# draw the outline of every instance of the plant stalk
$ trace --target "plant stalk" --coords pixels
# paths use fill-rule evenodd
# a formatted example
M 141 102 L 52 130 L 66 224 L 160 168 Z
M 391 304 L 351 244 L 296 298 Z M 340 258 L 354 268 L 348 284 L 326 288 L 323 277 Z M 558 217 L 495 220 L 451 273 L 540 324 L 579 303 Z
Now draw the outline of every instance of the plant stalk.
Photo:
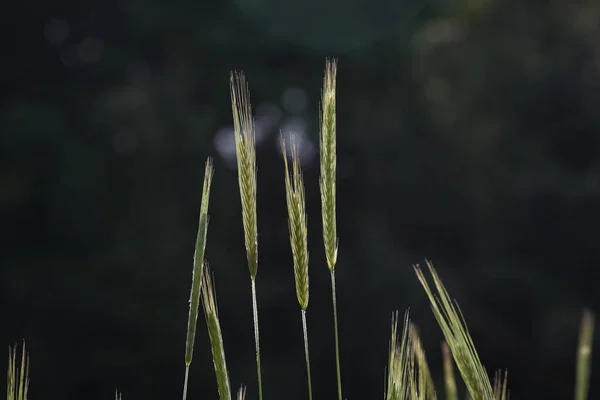
M 337 307 L 336 288 L 335 273 L 335 269 L 330 269 L 331 274 L 332 296 L 333 307 L 334 327 L 335 344 L 336 364 L 337 383 L 338 389 L 338 400 L 342 400 L 342 392 L 341 377 L 340 360 L 339 343 L 338 324 Z
M 253 307 L 254 335 L 255 337 L 256 359 L 257 371 L 258 386 L 259 396 L 259 400 L 263 400 L 262 384 L 261 363 L 260 352 L 259 333 L 258 312 L 256 290 L 255 278 L 251 278 L 252 299 Z
M 189 377 L 189 369 L 190 365 L 186 364 L 184 381 L 183 398 L 183 400 L 186 400 L 187 398 L 188 381 Z
M 312 390 L 311 375 L 309 355 L 308 338 L 307 329 L 306 314 L 306 310 L 301 310 L 302 316 L 303 330 L 304 342 L 305 358 L 306 362 L 307 378 L 309 396 L 309 400 L 312 400 Z

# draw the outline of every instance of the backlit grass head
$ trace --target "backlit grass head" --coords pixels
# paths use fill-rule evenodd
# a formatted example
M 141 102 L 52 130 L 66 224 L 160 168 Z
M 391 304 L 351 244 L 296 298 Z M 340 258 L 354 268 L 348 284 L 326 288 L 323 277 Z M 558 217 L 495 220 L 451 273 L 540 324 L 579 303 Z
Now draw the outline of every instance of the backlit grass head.
M 398 331 L 398 312 L 392 313 L 392 329 L 387 370 L 387 376 L 385 400 L 407 400 L 410 392 L 410 382 L 409 377 L 410 364 L 413 350 L 409 343 L 409 337 L 408 332 L 409 322 L 408 311 L 404 317 L 404 321 L 401 334 Z
M 231 400 L 231 393 L 229 376 L 226 361 L 222 335 L 218 313 L 216 299 L 215 290 L 210 272 L 208 266 L 205 266 L 204 269 L 202 287 L 202 302 L 206 320 L 216 376 L 219 396 L 220 400 Z
M 255 142 L 255 128 L 252 113 L 249 90 L 243 73 L 232 73 L 230 79 L 230 85 L 237 161 L 238 179 L 241 199 L 246 251 L 248 265 L 252 279 L 256 277 L 258 265 L 257 224 L 257 201 L 256 197 L 257 187 L 257 176 Z
M 495 400 L 508 400 L 509 398 L 508 385 L 507 387 L 508 379 L 508 370 L 503 375 L 501 371 L 498 371 L 495 376 L 493 385 L 494 397 Z
M 246 394 L 246 388 L 245 386 L 241 386 L 238 390 L 237 396 L 237 400 L 245 400 Z
M 307 219 L 305 205 L 305 194 L 303 180 L 297 147 L 293 137 L 291 143 L 292 166 L 290 171 L 288 163 L 285 139 L 281 138 L 281 145 L 285 168 L 285 175 L 286 197 L 289 221 L 290 240 L 293 257 L 297 297 L 301 307 L 305 312 L 308 306 L 309 296 L 308 260 L 307 229 Z
M 415 269 L 418 278 L 426 292 L 429 299 L 436 319 L 441 328 L 462 377 L 473 400 L 486 400 L 495 399 L 493 389 L 488 376 L 480 360 L 463 318 L 458 309 L 455 307 L 432 264 L 427 260 L 427 266 L 432 276 L 437 293 L 437 297 L 433 292 L 420 268 L 415 265 Z
M 427 361 L 425 356 L 425 352 L 419 336 L 417 327 L 411 323 L 409 329 L 409 339 L 414 359 L 414 366 L 411 370 L 411 383 L 412 393 L 416 400 L 435 400 L 437 397 L 433 381 Z
M 335 60 L 327 60 L 326 65 L 322 94 L 320 122 L 320 164 L 321 170 L 320 183 L 322 210 L 323 233 L 326 256 L 329 270 L 333 270 L 337 262 L 338 243 L 336 223 L 336 84 L 337 64 Z
M 444 381 L 446 393 L 446 400 L 458 400 L 458 395 L 456 382 L 454 374 L 453 361 L 451 351 L 447 343 L 443 341 L 442 347 L 443 365 Z
M 29 376 L 29 362 L 24 341 L 23 343 L 21 352 L 20 363 L 17 363 L 18 356 L 17 355 L 17 346 L 9 347 L 9 358 L 7 376 L 7 400 L 25 400 L 28 398 Z

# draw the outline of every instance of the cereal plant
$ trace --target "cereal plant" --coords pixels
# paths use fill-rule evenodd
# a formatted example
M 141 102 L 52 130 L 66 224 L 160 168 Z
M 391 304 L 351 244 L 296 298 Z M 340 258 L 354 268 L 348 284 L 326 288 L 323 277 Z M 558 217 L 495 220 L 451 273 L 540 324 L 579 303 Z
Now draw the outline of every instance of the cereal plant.
M 472 400 L 507 400 L 509 396 L 507 373 L 498 371 L 492 380 L 479 357 L 460 309 L 450 296 L 431 262 L 426 261 L 426 272 L 416 265 L 413 269 L 428 298 L 445 340 L 442 346 L 443 370 L 445 399 L 459 400 L 454 369 L 455 365 Z M 263 400 L 256 282 L 258 265 L 257 194 L 255 131 L 249 92 L 244 74 L 232 72 L 230 81 L 242 223 L 247 261 L 250 275 L 258 389 L 258 399 Z M 210 157 L 206 162 L 197 236 L 194 250 L 185 353 L 183 400 L 187 400 L 189 372 L 192 363 L 199 308 L 202 304 L 211 348 L 219 400 L 232 400 L 232 392 L 218 312 L 215 288 L 205 255 L 208 232 L 210 190 L 214 171 Z M 338 250 L 338 235 L 336 227 L 336 86 L 337 64 L 334 60 L 326 62 L 320 113 L 320 184 L 325 262 L 330 272 L 333 309 L 333 320 L 338 400 L 343 400 L 341 375 L 335 274 Z M 407 311 L 401 322 L 396 311 L 392 316 L 391 335 L 384 393 L 385 400 L 433 400 L 438 398 L 417 327 L 411 322 Z M 288 160 L 288 144 L 281 139 L 291 255 L 289 263 L 293 266 L 297 299 L 301 310 L 307 381 L 308 399 L 312 400 L 312 388 L 306 314 L 309 302 L 309 254 L 307 236 L 307 219 L 303 178 L 296 143 L 292 137 L 291 144 L 291 166 Z M 575 375 L 574 400 L 584 400 L 588 398 L 594 325 L 594 315 L 586 309 L 581 323 Z M 7 400 L 27 400 L 29 384 L 29 361 L 24 344 L 18 356 L 16 346 L 9 348 Z M 239 400 L 245 399 L 246 388 L 242 385 L 234 395 Z M 116 391 L 115 398 L 121 400 L 121 393 Z

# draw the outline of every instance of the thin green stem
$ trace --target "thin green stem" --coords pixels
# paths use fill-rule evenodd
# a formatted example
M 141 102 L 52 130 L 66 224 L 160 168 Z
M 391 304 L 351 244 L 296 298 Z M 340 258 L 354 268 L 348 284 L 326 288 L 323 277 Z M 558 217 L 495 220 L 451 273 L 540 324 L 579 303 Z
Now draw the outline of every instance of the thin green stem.
M 336 292 L 335 273 L 335 269 L 330 269 L 331 274 L 332 296 L 333 305 L 334 327 L 335 344 L 336 364 L 337 381 L 338 389 L 338 400 L 342 400 L 342 393 L 341 376 L 340 363 L 339 340 L 338 328 L 337 305 Z
M 184 383 L 183 396 L 183 400 L 186 400 L 187 398 L 187 393 L 189 374 L 189 369 L 190 365 L 186 365 L 185 372 Z
M 254 330 L 256 353 L 257 375 L 258 382 L 259 400 L 263 399 L 262 385 L 261 364 L 260 352 L 259 333 L 258 313 L 257 302 L 256 289 L 255 278 L 251 278 L 252 297 L 253 309 Z
M 304 345 L 306 365 L 307 375 L 307 379 L 309 396 L 309 400 L 312 400 L 312 390 L 311 375 L 309 355 L 308 338 L 307 328 L 306 315 L 306 311 L 301 309 L 303 326 Z

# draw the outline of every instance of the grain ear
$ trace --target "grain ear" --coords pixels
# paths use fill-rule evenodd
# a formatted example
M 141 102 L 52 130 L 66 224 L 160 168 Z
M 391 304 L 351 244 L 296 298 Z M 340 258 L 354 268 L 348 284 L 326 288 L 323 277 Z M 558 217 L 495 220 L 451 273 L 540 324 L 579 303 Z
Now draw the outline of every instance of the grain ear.
M 255 126 L 252 114 L 249 89 L 243 73 L 232 72 L 230 76 L 230 88 L 233 119 L 239 190 L 241 202 L 242 216 L 247 263 L 250 272 L 256 360 L 259 400 L 263 398 L 259 327 L 256 282 L 256 278 L 258 270 L 258 239 L 257 216 L 257 177 L 255 131 Z
M 487 373 L 482 364 L 476 351 L 475 347 L 459 309 L 454 304 L 432 264 L 427 260 L 427 266 L 434 283 L 436 294 L 432 289 L 418 265 L 414 267 L 419 280 L 427 294 L 435 317 L 442 330 L 455 362 L 470 394 L 473 399 L 494 399 L 494 392 Z

